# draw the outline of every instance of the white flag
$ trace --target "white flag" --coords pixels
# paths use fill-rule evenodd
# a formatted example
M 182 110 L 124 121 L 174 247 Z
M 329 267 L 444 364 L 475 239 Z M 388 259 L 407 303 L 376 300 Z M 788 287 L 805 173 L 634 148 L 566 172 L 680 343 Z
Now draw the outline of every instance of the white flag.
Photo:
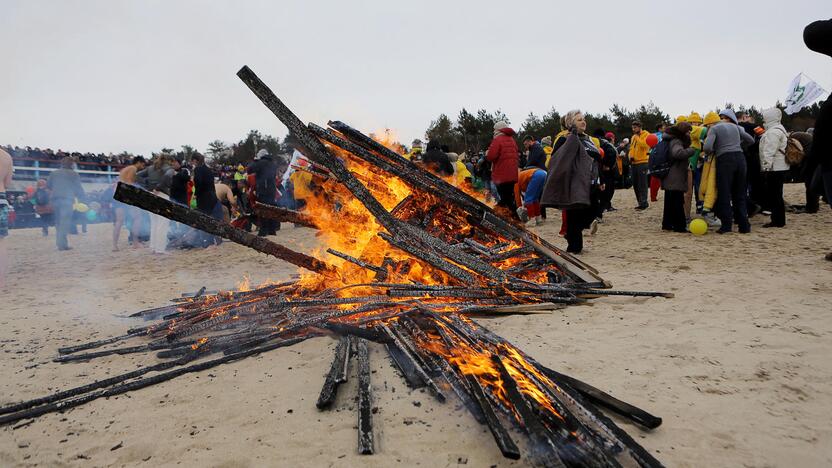
M 787 97 L 784 104 L 786 114 L 793 114 L 799 111 L 803 108 L 813 103 L 821 96 L 827 92 L 815 82 L 804 75 L 800 72 L 792 81 L 789 86 Z

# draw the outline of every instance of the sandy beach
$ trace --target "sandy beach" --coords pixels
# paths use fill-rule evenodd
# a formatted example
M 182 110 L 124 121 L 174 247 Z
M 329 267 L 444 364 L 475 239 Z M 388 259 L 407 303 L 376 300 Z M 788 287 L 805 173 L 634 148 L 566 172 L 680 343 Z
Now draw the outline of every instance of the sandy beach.
M 788 214 L 786 229 L 761 229 L 768 217 L 755 216 L 751 235 L 693 235 L 660 232 L 661 201 L 639 214 L 631 190 L 618 192 L 612 203 L 620 210 L 609 214 L 581 257 L 618 289 L 670 291 L 675 299 L 611 297 L 547 314 L 483 319 L 483 323 L 549 367 L 575 376 L 664 418 L 663 425 L 650 433 L 620 420 L 615 420 L 667 466 L 819 467 L 832 465 L 832 263 L 822 259 L 832 248 L 832 211 L 826 206 L 818 215 Z M 369 457 L 356 454 L 355 386 L 345 385 L 334 410 L 320 413 L 314 405 L 337 341 L 322 337 L 110 399 L 101 399 L 60 414 L 49 414 L 23 426 L 0 428 L 0 466 L 37 466 L 380 466 L 526 466 L 527 461 L 503 459 L 487 430 L 453 399 L 441 405 L 425 392 L 408 390 L 379 346 L 371 344 L 377 453 Z M 8 241 L 11 258 L 9 285 L 0 294 L 0 405 L 24 400 L 157 362 L 153 355 L 135 354 L 60 365 L 51 361 L 59 347 L 122 334 L 142 321 L 123 317 L 137 310 L 162 305 L 185 291 L 231 289 L 247 275 L 253 284 L 291 279 L 297 268 L 229 242 L 208 251 L 176 251 L 162 256 L 127 248 L 125 231 L 122 252 L 110 253 L 111 225 L 95 225 L 84 235 L 71 237 L 72 252 L 57 252 L 52 232 L 47 239 L 34 229 L 12 231 Z M 314 231 L 285 224 L 274 241 L 308 252 L 319 246 Z M 531 229 L 564 248 L 566 242 L 557 236 L 561 219 L 553 212 L 547 224 Z M 802 185 L 786 186 L 786 202 L 803 203 Z

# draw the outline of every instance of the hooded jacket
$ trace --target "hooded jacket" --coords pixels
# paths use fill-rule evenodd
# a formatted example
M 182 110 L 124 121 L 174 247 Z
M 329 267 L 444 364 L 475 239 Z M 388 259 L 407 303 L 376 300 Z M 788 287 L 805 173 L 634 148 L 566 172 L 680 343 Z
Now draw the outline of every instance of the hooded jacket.
M 744 129 L 735 123 L 723 121 L 714 125 L 708 129 L 706 138 L 703 147 L 705 152 L 715 154 L 717 157 L 723 154 L 738 152 L 742 153 L 742 145 L 750 145 L 754 143 L 754 138 L 744 131 Z
M 499 129 L 499 133 L 495 136 L 490 145 L 486 154 L 486 159 L 492 163 L 491 180 L 496 184 L 515 182 L 518 180 L 518 173 L 519 155 L 517 145 L 513 137 L 517 133 L 512 129 L 508 127 Z
M 762 111 L 764 122 L 764 126 L 766 130 L 760 141 L 759 148 L 759 158 L 761 166 L 761 170 L 765 172 L 780 171 L 788 171 L 790 167 L 785 160 L 785 154 L 788 138 L 786 130 L 781 123 L 782 114 L 779 108 L 770 108 Z
M 670 169 L 666 176 L 661 180 L 662 188 L 667 191 L 676 191 L 685 192 L 688 188 L 687 179 L 688 181 L 689 158 L 694 154 L 695 150 L 690 147 L 691 141 L 690 136 L 685 134 L 677 126 L 672 126 L 667 129 L 663 135 L 663 141 L 666 141 L 669 146 L 669 155 L 671 163 Z
M 638 134 L 634 134 L 630 142 L 629 157 L 632 165 L 647 164 L 649 159 L 649 152 L 650 148 L 645 139 L 651 134 L 645 130 L 643 130 Z
M 255 175 L 256 182 L 255 187 L 258 201 L 269 203 L 271 204 L 275 202 L 277 190 L 276 181 L 277 171 L 277 167 L 270 154 L 262 154 L 260 158 L 253 163 L 248 167 L 247 172 Z

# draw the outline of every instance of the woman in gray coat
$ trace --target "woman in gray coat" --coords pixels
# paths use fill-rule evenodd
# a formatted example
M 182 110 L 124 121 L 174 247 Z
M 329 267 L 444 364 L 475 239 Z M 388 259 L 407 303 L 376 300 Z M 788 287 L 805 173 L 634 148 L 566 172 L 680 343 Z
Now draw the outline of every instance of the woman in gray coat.
M 688 176 L 688 160 L 694 153 L 694 149 L 690 148 L 691 142 L 690 132 L 692 127 L 688 122 L 681 122 L 666 129 L 663 135 L 662 142 L 669 145 L 668 151 L 671 164 L 669 172 L 662 180 L 662 187 L 665 191 L 662 224 L 662 229 L 666 231 L 687 232 L 686 218 L 684 210 L 684 195 L 688 188 L 687 180 Z

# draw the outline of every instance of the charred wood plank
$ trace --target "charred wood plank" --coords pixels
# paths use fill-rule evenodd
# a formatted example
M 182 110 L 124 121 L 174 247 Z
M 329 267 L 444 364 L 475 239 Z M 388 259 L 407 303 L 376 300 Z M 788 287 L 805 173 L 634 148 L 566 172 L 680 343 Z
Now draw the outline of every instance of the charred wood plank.
M 493 291 L 485 289 L 475 289 L 440 290 L 413 290 L 391 289 L 387 292 L 388 296 L 393 297 L 409 297 L 432 298 L 451 298 L 470 299 L 491 298 L 496 296 Z
M 357 353 L 358 377 L 358 452 L 361 454 L 374 454 L 374 441 L 372 423 L 372 391 L 370 375 L 369 354 L 367 343 L 364 339 L 358 339 L 356 343 Z
M 471 375 L 466 375 L 465 378 L 473 400 L 477 405 L 484 416 L 487 425 L 497 445 L 504 457 L 516 460 L 520 458 L 520 452 L 510 435 L 497 416 L 485 393 L 476 377 Z
M 441 270 L 464 284 L 475 284 L 478 282 L 472 274 L 449 262 L 437 255 L 411 243 L 407 238 L 400 236 L 392 236 L 386 233 L 382 232 L 377 235 L 392 245 L 421 260 Z
M 388 272 L 384 269 L 367 263 L 359 259 L 344 253 L 335 250 L 329 247 L 326 252 L 354 264 L 358 266 L 372 271 L 378 274 L 382 274 L 386 276 Z
M 88 360 L 104 356 L 129 354 L 147 351 L 150 349 L 147 345 L 140 345 L 138 346 L 120 348 L 80 354 L 71 354 L 59 356 L 53 359 L 53 362 L 65 363 L 68 362 Z
M 520 247 L 504 252 L 493 255 L 487 259 L 491 263 L 503 261 L 514 257 L 524 255 L 531 252 L 536 251 L 532 245 L 527 245 Z
M 387 324 L 383 323 L 378 326 L 389 336 L 393 342 L 413 364 L 416 371 L 420 378 L 427 386 L 438 400 L 441 402 L 447 401 L 445 395 L 414 357 L 400 338 Z
M 319 229 L 312 218 L 305 214 L 284 208 L 257 202 L 254 207 L 255 214 L 260 217 L 281 222 L 289 222 L 311 228 L 315 229 Z
M 125 183 L 119 182 L 113 198 L 118 201 L 141 208 L 150 212 L 240 244 L 317 273 L 330 274 L 334 272 L 334 268 L 315 258 L 288 248 L 215 219 L 203 213 L 175 203 L 160 197 L 140 188 Z
M 140 336 L 146 332 L 144 329 L 140 331 L 136 330 L 131 333 L 91 342 L 78 345 L 59 348 L 58 353 L 62 355 L 75 353 L 81 351 L 97 348 L 102 346 L 131 338 L 136 336 Z
M 490 248 L 478 242 L 471 238 L 467 238 L 463 240 L 463 243 L 478 253 L 485 256 L 489 257 L 498 253 Z
M 421 388 L 425 386 L 424 382 L 419 376 L 412 361 L 408 359 L 404 352 L 400 349 L 392 342 L 387 342 L 385 346 L 393 362 L 402 375 L 409 388 Z
M 648 429 L 654 429 L 658 427 L 662 424 L 662 418 L 655 416 L 644 410 L 628 403 L 620 400 L 597 388 L 573 377 L 563 374 L 538 364 L 537 368 L 545 375 L 554 381 L 570 387 L 577 391 L 595 405 L 605 408 Z
M 520 419 L 525 430 L 532 440 L 535 457 L 543 466 L 560 468 L 567 466 L 560 460 L 559 449 L 548 433 L 548 430 L 538 418 L 533 409 L 526 400 L 513 377 L 509 373 L 498 356 L 492 354 L 492 359 L 501 377 L 507 396 Z
M 421 347 L 417 347 L 416 352 L 421 356 L 423 361 L 428 362 L 430 367 L 432 368 L 447 381 L 451 389 L 479 423 L 486 424 L 486 419 L 484 415 L 472 398 L 466 382 L 463 375 L 456 370 L 447 360 Z M 423 342 L 428 342 L 431 340 L 420 326 L 409 317 L 405 317 L 399 320 L 404 328 L 412 337 Z
M 491 314 L 495 313 L 504 314 L 547 314 L 554 310 L 566 308 L 564 304 L 552 303 L 548 301 L 543 303 L 510 305 L 484 306 L 477 305 L 459 308 L 457 313 L 464 314 Z
M 329 409 L 334 402 L 337 395 L 338 386 L 342 383 L 347 381 L 347 375 L 351 350 L 351 339 L 348 335 L 340 338 L 335 350 L 333 360 L 316 404 L 317 409 Z

